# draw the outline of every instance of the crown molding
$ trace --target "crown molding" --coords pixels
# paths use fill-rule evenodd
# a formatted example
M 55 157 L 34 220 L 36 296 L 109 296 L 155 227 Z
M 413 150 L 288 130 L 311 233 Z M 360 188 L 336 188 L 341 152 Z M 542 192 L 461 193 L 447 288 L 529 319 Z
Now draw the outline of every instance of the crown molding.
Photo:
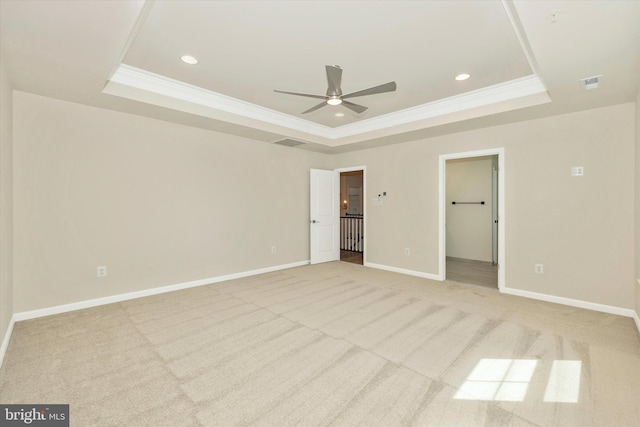
M 353 123 L 336 128 L 332 128 L 183 82 L 121 63 L 102 92 L 109 94 L 185 112 L 230 122 L 329 146 L 343 145 L 386 134 L 403 132 L 420 127 L 427 128 L 438 124 L 466 119 L 470 116 L 480 116 L 550 101 L 545 86 L 538 76 L 534 74 L 473 91 Z
M 546 93 L 546 87 L 536 75 L 530 75 L 524 77 L 446 98 L 429 103 L 364 120 L 337 128 L 333 136 L 337 139 L 383 129 L 396 127 L 433 118 L 451 115 L 479 108 Z
M 113 94 L 109 85 L 113 83 L 166 97 L 202 107 L 213 111 L 219 111 L 291 129 L 318 135 L 330 139 L 330 128 L 305 120 L 251 103 L 167 77 L 121 63 L 102 92 Z M 215 119 L 215 113 L 209 116 Z M 176 105 L 178 110 L 184 110 Z M 146 102 L 143 98 L 138 100 Z

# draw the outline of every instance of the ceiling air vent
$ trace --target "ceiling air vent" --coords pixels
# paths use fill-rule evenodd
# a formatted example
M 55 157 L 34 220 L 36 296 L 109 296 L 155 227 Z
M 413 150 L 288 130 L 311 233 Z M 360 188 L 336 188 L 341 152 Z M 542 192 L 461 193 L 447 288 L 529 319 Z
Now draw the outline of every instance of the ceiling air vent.
M 284 139 L 279 141 L 275 141 L 274 144 L 282 145 L 285 146 L 289 147 L 293 147 L 304 144 L 306 143 L 304 142 L 292 139 Z
M 585 90 L 589 90 L 598 88 L 599 84 L 599 79 L 603 76 L 601 75 L 597 75 L 599 76 L 595 76 L 581 79 L 580 81 L 582 85 Z

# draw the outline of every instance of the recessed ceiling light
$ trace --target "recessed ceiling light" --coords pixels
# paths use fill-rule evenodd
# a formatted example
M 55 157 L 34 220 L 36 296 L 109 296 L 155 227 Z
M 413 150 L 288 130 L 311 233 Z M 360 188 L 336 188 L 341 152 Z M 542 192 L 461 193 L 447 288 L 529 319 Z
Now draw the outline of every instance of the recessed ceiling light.
M 198 62 L 198 60 L 194 57 L 190 55 L 183 55 L 181 58 L 182 61 L 188 64 L 193 65 L 197 64 Z
M 463 81 L 468 79 L 472 76 L 471 75 L 466 73 L 464 73 L 457 75 L 455 78 L 455 80 L 459 81 Z
M 343 117 L 344 115 L 344 113 L 338 112 L 339 113 L 335 113 L 334 116 L 337 117 Z

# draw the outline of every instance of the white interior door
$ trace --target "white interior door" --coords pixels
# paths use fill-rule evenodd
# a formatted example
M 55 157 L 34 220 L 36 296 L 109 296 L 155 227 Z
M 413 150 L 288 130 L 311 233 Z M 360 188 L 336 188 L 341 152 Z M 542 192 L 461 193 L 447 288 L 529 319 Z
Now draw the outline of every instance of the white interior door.
M 310 264 L 339 260 L 340 256 L 339 245 L 339 218 L 340 210 L 339 201 L 340 181 L 339 172 L 326 170 L 310 169 Z

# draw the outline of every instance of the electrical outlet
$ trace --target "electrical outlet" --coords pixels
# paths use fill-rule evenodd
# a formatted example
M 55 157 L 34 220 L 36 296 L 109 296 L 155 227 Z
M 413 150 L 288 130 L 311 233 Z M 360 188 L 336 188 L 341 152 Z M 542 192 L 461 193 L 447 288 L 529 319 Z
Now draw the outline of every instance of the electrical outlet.
M 409 256 L 410 254 L 410 248 L 405 248 L 404 253 L 405 251 L 405 255 Z
M 582 166 L 576 166 L 571 168 L 571 176 L 583 176 L 584 174 L 584 167 Z
M 97 277 L 99 278 L 108 276 L 107 275 L 107 267 L 105 266 L 101 266 L 97 267 Z
M 539 273 L 540 274 L 544 273 L 544 269 L 543 264 L 536 264 L 535 263 L 534 268 L 535 273 Z
M 271 253 L 276 253 L 276 246 L 272 246 L 271 249 Z

